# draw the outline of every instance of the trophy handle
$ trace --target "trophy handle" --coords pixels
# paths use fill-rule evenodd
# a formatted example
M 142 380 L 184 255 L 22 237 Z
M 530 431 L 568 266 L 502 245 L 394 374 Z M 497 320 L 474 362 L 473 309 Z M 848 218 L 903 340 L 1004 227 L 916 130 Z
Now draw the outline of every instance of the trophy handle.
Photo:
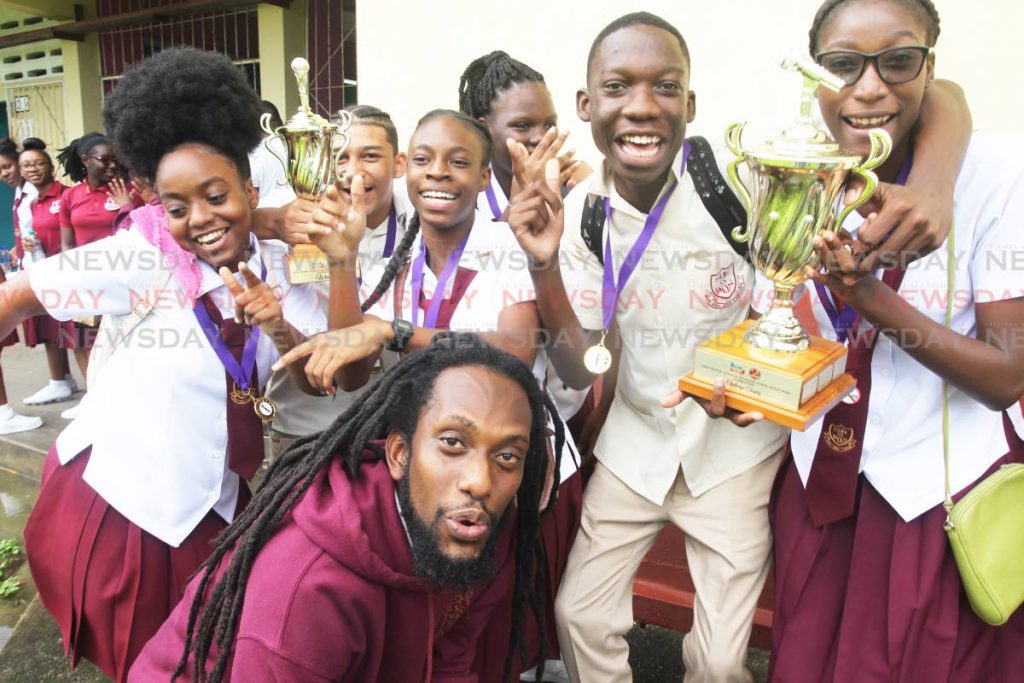
M 843 208 L 836 218 L 835 229 L 840 229 L 851 212 L 865 203 L 873 194 L 876 190 L 879 182 L 877 176 L 872 170 L 880 165 L 889 157 L 892 147 L 892 142 L 888 133 L 881 129 L 874 129 L 868 132 L 871 142 L 871 150 L 867 159 L 851 172 L 865 181 L 865 185 L 858 197 Z
M 748 214 L 752 211 L 752 203 L 750 193 L 738 174 L 738 166 L 745 161 L 740 141 L 745 122 L 734 122 L 727 126 L 725 137 L 726 145 L 735 156 L 732 162 L 727 166 L 727 174 Z M 732 231 L 732 236 L 737 242 L 744 243 L 750 239 L 749 221 L 747 226 L 736 226 Z
M 346 151 L 350 141 L 347 131 L 351 125 L 352 119 L 350 112 L 343 110 L 339 110 L 337 114 L 339 120 L 337 124 L 337 130 L 336 135 L 340 136 L 341 142 L 338 146 L 338 150 L 334 156 L 334 169 L 337 169 L 342 155 Z
M 271 113 L 263 113 L 260 118 L 260 128 L 269 135 L 277 138 L 285 142 L 282 135 L 274 130 L 270 127 Z M 277 154 L 272 146 L 267 145 L 267 149 L 274 157 L 280 161 L 287 176 L 288 168 L 287 161 Z M 279 186 L 288 185 L 287 181 L 282 182 L 278 181 Z

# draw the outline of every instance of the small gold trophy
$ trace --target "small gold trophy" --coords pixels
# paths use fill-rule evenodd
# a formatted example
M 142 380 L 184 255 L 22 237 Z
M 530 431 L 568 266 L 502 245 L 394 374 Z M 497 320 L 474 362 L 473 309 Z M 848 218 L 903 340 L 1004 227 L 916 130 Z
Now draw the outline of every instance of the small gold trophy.
M 261 126 L 265 132 L 282 140 L 287 150 L 287 159 L 281 159 L 289 182 L 298 197 L 316 202 L 321 199 L 336 177 L 337 161 L 348 145 L 347 130 L 352 120 L 348 112 L 341 111 L 341 124 L 334 124 L 313 112 L 309 106 L 309 63 L 301 57 L 292 60 L 291 66 L 296 78 L 300 100 L 299 110 L 284 125 L 273 131 L 270 127 L 270 114 L 261 116 Z M 327 256 L 313 244 L 294 245 L 288 260 L 288 279 L 293 284 L 326 281 L 329 277 Z
M 773 281 L 775 291 L 771 309 L 757 321 L 748 320 L 697 347 L 693 371 L 678 381 L 681 391 L 710 399 L 717 378 L 726 379 L 726 405 L 742 412 L 761 412 L 769 420 L 801 431 L 853 390 L 856 381 L 845 373 L 847 349 L 843 344 L 806 334 L 793 312 L 794 290 L 806 280 L 803 268 L 820 263 L 811 243 L 814 236 L 842 225 L 846 217 L 872 195 L 879 183 L 872 170 L 886 160 L 891 150 L 891 139 L 883 129 L 870 130 L 871 150 L 867 160 L 845 153 L 815 122 L 812 115 L 815 92 L 820 85 L 838 92 L 844 82 L 815 63 L 800 58 L 783 60 L 782 67 L 803 73 L 803 85 L 800 114 L 795 125 L 761 147 L 742 149 L 740 139 L 745 122 L 732 123 L 726 130 L 726 144 L 737 157 L 730 165 L 727 172 L 748 212 L 748 226 L 734 228 L 733 237 L 742 243 L 749 240 L 752 265 Z M 837 213 L 838 199 L 851 173 L 865 181 L 863 193 Z M 746 163 L 754 179 L 749 190 L 736 172 L 740 163 Z

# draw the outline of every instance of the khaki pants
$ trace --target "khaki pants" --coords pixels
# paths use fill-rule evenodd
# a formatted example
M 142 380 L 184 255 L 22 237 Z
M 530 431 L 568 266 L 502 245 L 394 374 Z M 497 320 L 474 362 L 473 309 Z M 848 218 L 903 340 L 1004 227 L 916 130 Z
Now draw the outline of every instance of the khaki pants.
M 286 434 L 275 430 L 272 427 L 269 432 L 269 451 L 267 455 L 267 465 L 271 464 L 285 452 L 299 437 Z
M 586 683 L 627 682 L 632 680 L 625 635 L 633 625 L 632 585 L 640 564 L 665 522 L 675 524 L 685 533 L 686 557 L 696 591 L 693 628 L 683 641 L 682 654 L 686 683 L 745 683 L 751 679 L 745 663 L 754 610 L 768 571 L 772 544 L 767 512 L 771 488 L 782 452 L 696 498 L 691 495 L 680 471 L 662 506 L 656 505 L 633 491 L 599 463 L 585 490 L 581 526 L 572 548 L 556 602 L 559 644 L 572 680 Z

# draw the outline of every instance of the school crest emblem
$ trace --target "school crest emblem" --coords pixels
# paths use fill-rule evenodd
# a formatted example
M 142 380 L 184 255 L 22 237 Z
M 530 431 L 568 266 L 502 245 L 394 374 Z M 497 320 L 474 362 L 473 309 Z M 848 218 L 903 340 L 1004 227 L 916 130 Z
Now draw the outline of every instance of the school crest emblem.
M 717 309 L 725 309 L 731 307 L 736 298 L 742 295 L 746 288 L 746 282 L 742 275 L 737 274 L 734 263 L 710 275 L 710 287 L 705 292 L 705 301 L 711 307 Z
M 108 196 L 104 204 L 104 209 L 110 211 L 115 211 L 119 210 L 120 206 L 118 204 L 113 198 Z
M 58 214 L 61 209 L 61 200 L 56 198 L 51 204 L 49 208 L 49 213 L 54 214 Z
M 831 448 L 837 452 L 844 453 L 853 449 L 857 444 L 853 429 L 837 423 L 834 423 L 829 425 L 824 434 L 824 442 Z

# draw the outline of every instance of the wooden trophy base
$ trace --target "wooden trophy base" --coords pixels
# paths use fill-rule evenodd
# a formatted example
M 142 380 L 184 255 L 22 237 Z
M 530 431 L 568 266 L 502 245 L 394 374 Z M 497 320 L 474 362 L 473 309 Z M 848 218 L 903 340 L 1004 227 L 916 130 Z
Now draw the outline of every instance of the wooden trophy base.
M 693 371 L 679 380 L 680 391 L 707 399 L 711 398 L 716 380 L 722 377 L 726 382 L 726 403 L 728 407 L 744 412 L 760 412 L 772 422 L 801 431 L 834 406 L 855 388 L 856 380 L 845 372 L 846 350 L 844 345 L 818 337 L 811 337 L 811 345 L 805 352 L 785 353 L 759 349 L 743 343 L 744 335 L 754 321 L 747 320 L 697 348 Z
M 314 245 L 308 244 L 300 244 L 293 247 L 291 252 L 287 257 L 287 267 L 288 279 L 291 284 L 300 284 L 325 281 L 329 280 L 329 264 L 325 253 Z

